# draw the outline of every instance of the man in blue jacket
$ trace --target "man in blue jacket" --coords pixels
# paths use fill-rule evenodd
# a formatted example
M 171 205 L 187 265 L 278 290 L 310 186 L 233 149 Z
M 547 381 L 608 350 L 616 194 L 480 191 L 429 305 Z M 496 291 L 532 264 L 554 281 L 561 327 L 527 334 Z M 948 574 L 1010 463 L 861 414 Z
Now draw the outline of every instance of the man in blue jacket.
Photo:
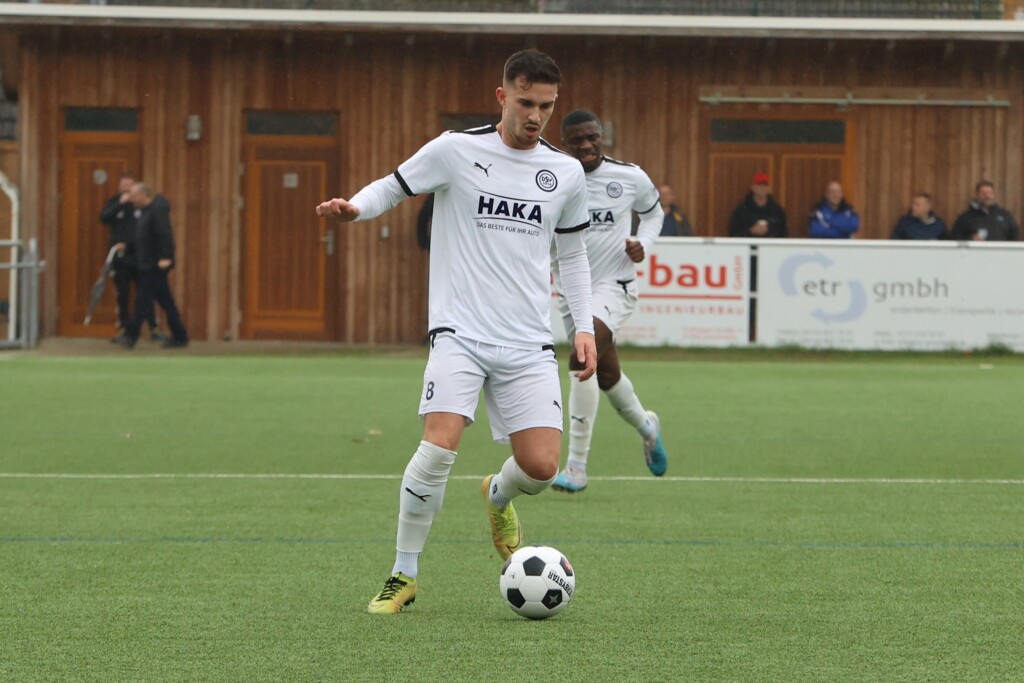
M 839 182 L 834 181 L 829 183 L 825 196 L 819 205 L 813 208 L 810 217 L 810 237 L 815 238 L 848 239 L 859 229 L 860 220 L 858 215 L 850 204 L 845 200 L 842 187 Z
M 899 219 L 891 234 L 891 239 L 912 240 L 939 240 L 948 238 L 947 228 L 943 220 L 935 214 L 932 208 L 931 196 L 927 193 L 921 192 L 913 197 L 910 211 Z

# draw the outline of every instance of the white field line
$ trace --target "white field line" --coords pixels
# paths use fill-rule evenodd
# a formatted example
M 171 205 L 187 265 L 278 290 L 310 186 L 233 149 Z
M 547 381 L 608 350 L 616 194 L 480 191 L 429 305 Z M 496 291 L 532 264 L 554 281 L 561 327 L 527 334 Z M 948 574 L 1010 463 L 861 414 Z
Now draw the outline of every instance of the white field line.
M 788 484 L 840 484 L 939 485 L 1002 485 L 1017 486 L 1024 485 L 1024 479 L 945 479 L 923 478 L 811 478 L 789 477 L 757 477 L 669 476 L 657 478 L 649 476 L 593 476 L 588 480 L 599 482 L 634 481 L 651 482 Z M 288 473 L 36 473 L 0 472 L 0 479 L 118 480 L 173 479 L 229 479 L 252 480 L 271 479 L 324 480 L 401 480 L 401 474 Z M 481 480 L 485 475 L 453 475 L 450 480 Z

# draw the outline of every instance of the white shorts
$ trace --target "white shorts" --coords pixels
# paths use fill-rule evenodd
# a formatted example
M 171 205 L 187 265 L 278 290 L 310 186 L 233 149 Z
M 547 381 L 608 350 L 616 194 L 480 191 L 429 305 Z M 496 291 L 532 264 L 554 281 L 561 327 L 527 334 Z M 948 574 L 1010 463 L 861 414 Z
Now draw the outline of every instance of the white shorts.
M 592 297 L 592 305 L 593 317 L 602 321 L 610 330 L 614 339 L 618 336 L 618 332 L 631 316 L 635 309 L 638 299 L 638 287 L 636 279 L 624 282 L 620 281 L 607 285 L 600 285 L 593 290 Z M 560 293 L 559 298 L 560 311 L 568 338 L 572 340 L 575 333 L 575 327 L 567 300 L 564 295 Z
M 463 415 L 469 424 L 474 421 L 481 388 L 483 388 L 493 437 L 496 441 L 507 442 L 509 435 L 525 429 L 538 427 L 563 428 L 562 399 L 558 367 L 553 347 L 534 350 L 526 350 L 494 345 L 463 339 L 450 332 L 441 332 L 434 337 L 424 376 L 419 412 L 421 418 L 431 412 L 445 412 Z

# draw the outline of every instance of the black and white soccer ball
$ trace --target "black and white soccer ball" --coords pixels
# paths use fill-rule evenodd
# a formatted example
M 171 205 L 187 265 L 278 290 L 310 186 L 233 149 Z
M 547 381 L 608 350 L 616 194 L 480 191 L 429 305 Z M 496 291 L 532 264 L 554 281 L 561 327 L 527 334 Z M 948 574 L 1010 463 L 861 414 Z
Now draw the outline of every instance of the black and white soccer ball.
M 573 567 L 561 552 L 548 546 L 528 546 L 519 549 L 507 560 L 502 569 L 499 583 L 501 595 L 515 612 L 527 618 L 538 620 L 554 616 L 566 607 L 574 594 L 576 579 Z

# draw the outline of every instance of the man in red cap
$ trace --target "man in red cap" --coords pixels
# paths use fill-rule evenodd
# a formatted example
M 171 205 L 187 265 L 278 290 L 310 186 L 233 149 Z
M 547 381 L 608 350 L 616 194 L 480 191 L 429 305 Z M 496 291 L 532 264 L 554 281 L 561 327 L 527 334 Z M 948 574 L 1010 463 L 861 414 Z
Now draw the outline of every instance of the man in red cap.
M 732 213 L 729 225 L 729 237 L 755 237 L 759 238 L 772 237 L 788 237 L 788 231 L 785 212 L 770 193 L 770 178 L 767 173 L 759 172 L 754 175 L 750 190 Z

